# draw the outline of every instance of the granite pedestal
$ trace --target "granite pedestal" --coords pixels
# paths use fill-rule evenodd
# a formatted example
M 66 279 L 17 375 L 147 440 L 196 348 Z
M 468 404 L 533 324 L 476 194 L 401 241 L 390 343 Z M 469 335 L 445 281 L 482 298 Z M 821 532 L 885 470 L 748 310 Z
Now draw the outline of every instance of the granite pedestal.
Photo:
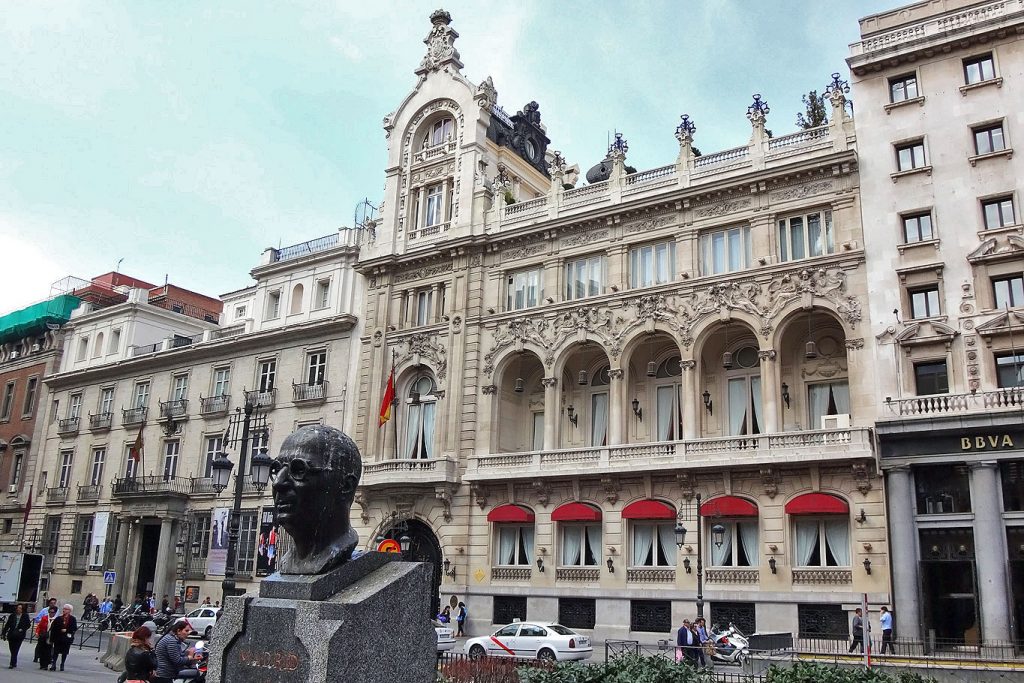
M 223 617 L 217 622 L 210 645 L 209 682 L 214 683 L 319 683 L 329 681 L 350 681 L 364 683 L 433 683 L 436 678 L 436 638 L 429 616 L 431 581 L 430 567 L 423 563 L 402 562 L 397 554 L 370 552 L 323 575 L 272 575 L 262 580 L 259 593 L 227 599 Z

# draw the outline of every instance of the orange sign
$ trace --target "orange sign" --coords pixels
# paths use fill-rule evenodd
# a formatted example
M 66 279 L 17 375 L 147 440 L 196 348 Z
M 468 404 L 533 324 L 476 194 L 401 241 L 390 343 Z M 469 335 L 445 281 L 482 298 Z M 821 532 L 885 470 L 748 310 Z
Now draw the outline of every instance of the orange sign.
M 378 552 L 401 553 L 401 548 L 399 542 L 393 539 L 385 539 L 376 547 Z

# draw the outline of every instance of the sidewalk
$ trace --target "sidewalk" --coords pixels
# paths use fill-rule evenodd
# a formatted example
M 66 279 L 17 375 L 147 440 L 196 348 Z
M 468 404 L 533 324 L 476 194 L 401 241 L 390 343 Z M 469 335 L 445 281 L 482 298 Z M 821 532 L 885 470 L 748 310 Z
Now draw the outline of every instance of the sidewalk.
M 17 668 L 13 670 L 6 668 L 9 661 L 9 655 L 5 642 L 0 647 L 0 680 L 24 683 L 113 683 L 119 674 L 104 667 L 99 661 L 100 653 L 92 649 L 82 649 L 72 648 L 66 663 L 66 672 L 43 671 L 38 668 L 38 664 L 32 662 L 33 647 L 22 647 Z

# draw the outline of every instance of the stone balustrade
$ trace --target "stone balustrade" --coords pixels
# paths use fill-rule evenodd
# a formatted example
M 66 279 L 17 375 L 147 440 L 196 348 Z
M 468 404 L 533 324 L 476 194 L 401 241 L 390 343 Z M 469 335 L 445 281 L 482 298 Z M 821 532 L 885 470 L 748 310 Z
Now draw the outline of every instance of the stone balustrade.
M 845 428 L 845 429 L 786 432 L 738 437 L 728 437 L 541 451 L 480 455 L 471 459 L 463 480 L 476 481 L 518 477 L 565 475 L 576 473 L 583 467 L 592 474 L 610 474 L 691 466 L 702 467 L 740 463 L 747 465 L 775 465 L 800 462 L 841 461 L 853 458 L 872 458 L 870 430 L 866 428 Z
M 458 477 L 457 464 L 454 460 L 446 459 L 388 459 L 380 461 L 364 463 L 360 484 L 364 487 L 421 484 L 425 485 L 434 484 L 455 483 Z
M 957 394 L 941 394 L 913 397 L 902 399 L 887 399 L 885 404 L 890 414 L 883 408 L 879 419 L 931 417 L 972 413 L 985 413 L 993 411 L 1024 409 L 1024 387 L 1011 387 L 992 391 Z

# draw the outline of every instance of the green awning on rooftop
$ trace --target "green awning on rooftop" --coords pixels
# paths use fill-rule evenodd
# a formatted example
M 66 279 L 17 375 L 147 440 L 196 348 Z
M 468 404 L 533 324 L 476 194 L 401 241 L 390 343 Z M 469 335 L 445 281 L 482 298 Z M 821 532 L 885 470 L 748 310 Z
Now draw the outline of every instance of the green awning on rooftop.
M 0 344 L 6 343 L 45 332 L 49 325 L 63 325 L 69 320 L 72 313 L 81 303 L 81 298 L 69 294 L 65 294 L 46 301 L 38 303 L 0 317 Z

